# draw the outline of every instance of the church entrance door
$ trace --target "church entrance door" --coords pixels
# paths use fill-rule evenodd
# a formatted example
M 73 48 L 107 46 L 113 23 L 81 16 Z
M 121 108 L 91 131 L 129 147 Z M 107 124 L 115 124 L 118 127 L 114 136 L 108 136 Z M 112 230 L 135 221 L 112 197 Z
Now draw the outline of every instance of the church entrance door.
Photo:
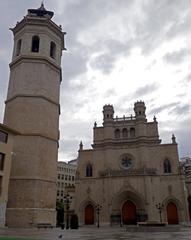
M 167 209 L 167 218 L 168 224 L 178 224 L 179 222 L 178 217 L 178 213 L 176 205 L 174 203 L 170 202 L 169 204 L 168 202 Z
M 85 208 L 85 223 L 86 225 L 90 225 L 94 224 L 94 209 L 92 205 L 90 204 L 88 204 Z
M 136 224 L 137 223 L 136 214 L 136 208 L 135 204 L 131 201 L 127 200 L 129 201 L 127 201 L 123 204 L 122 211 L 122 220 L 123 224 L 132 225 Z

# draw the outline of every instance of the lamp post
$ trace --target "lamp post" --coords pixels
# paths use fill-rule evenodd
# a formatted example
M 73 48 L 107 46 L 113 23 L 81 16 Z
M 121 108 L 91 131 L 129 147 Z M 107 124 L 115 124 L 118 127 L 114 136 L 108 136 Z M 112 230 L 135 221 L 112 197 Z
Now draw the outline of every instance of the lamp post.
M 67 193 L 68 194 L 64 196 L 64 203 L 66 207 L 66 229 L 69 229 L 69 212 L 70 204 L 72 200 L 72 197 Z
M 99 215 L 102 208 L 102 206 L 98 204 L 95 206 L 95 207 L 97 215 L 97 226 L 99 229 Z
M 158 209 L 160 217 L 160 221 L 162 224 L 162 211 L 164 207 L 164 205 L 160 203 L 159 203 L 157 204 L 156 205 L 157 210 Z

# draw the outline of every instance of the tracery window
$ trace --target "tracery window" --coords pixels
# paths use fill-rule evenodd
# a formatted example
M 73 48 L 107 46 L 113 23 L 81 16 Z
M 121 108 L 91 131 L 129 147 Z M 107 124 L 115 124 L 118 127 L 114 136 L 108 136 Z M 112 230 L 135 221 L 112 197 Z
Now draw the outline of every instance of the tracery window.
M 86 177 L 92 177 L 93 175 L 93 171 L 91 163 L 90 165 L 89 163 L 86 167 Z
M 167 159 L 165 159 L 163 165 L 164 169 L 164 173 L 171 173 L 172 172 L 171 169 L 171 164 L 169 160 Z
M 133 163 L 133 158 L 130 154 L 126 153 L 128 154 L 122 154 L 124 155 L 120 156 L 120 164 L 122 168 L 126 169 L 130 169 L 132 167 Z

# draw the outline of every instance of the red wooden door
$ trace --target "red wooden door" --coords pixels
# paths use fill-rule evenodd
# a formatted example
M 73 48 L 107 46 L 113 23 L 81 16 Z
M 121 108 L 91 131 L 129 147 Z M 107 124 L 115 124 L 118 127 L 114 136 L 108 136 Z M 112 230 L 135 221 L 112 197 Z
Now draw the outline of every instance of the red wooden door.
M 178 224 L 179 222 L 178 217 L 178 213 L 176 205 L 174 203 L 170 202 L 169 204 L 168 202 L 167 209 L 167 218 L 168 224 Z
M 135 224 L 137 223 L 136 214 L 136 207 L 134 203 L 128 200 L 128 201 L 125 202 L 122 208 L 122 220 L 123 224 L 129 224 L 127 225 Z
M 86 206 L 85 209 L 85 224 L 88 225 L 94 224 L 94 209 L 92 205 L 90 204 Z

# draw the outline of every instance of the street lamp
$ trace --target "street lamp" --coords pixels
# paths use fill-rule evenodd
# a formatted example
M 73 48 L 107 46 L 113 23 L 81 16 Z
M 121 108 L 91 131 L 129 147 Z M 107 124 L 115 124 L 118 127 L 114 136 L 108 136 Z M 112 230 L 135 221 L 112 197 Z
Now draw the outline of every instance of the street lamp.
M 69 210 L 72 199 L 72 197 L 67 193 L 68 194 L 64 196 L 64 203 L 66 207 L 66 229 L 69 229 Z
M 157 204 L 156 205 L 157 210 L 158 209 L 160 217 L 160 221 L 162 224 L 162 211 L 164 207 L 164 205 L 160 203 L 159 203 Z
M 97 226 L 99 229 L 99 215 L 102 208 L 102 206 L 98 204 L 95 206 L 95 207 L 97 215 Z

